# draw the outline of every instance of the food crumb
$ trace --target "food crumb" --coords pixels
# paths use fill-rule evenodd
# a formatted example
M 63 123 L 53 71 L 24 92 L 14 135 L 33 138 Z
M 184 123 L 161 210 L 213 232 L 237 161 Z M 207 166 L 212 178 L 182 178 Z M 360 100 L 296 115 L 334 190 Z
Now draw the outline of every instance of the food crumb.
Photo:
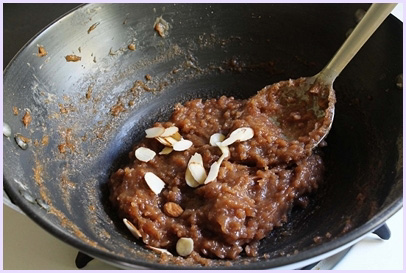
M 60 153 L 65 153 L 66 151 L 66 144 L 62 143 L 64 144 L 60 144 L 58 145 L 58 149 Z
M 58 104 L 58 105 L 60 109 L 60 113 L 63 114 L 68 114 L 70 112 L 74 112 L 76 111 L 75 107 L 74 107 L 71 105 Z
M 39 57 L 43 57 L 47 55 L 47 52 L 43 46 L 38 46 L 38 52 L 37 56 Z
M 145 78 L 147 81 L 151 81 L 152 80 L 152 76 L 148 74 L 147 75 L 146 73 Z
M 270 258 L 270 254 L 266 253 L 262 256 L 266 259 L 269 259 Z
M 132 51 L 135 51 L 136 47 L 134 46 L 136 45 L 132 43 L 128 45 L 128 49 Z
M 359 193 L 356 198 L 357 202 L 361 204 L 363 203 L 366 197 L 365 196 L 363 193 Z
M 23 116 L 22 121 L 25 127 L 27 127 L 32 121 L 32 117 L 29 111 L 26 111 L 25 115 Z
M 34 176 L 34 180 L 38 185 L 42 185 L 44 181 L 43 178 L 44 168 L 39 161 L 36 160 L 35 163 L 35 167 L 33 168 Z
M 319 144 L 318 147 L 322 148 L 327 146 L 327 142 L 323 139 Z
M 19 113 L 19 111 L 17 107 L 15 106 L 13 106 L 12 110 L 14 115 L 18 115 Z
M 93 87 L 94 86 L 90 85 L 87 90 L 86 95 L 86 99 L 90 99 L 92 95 Z
M 169 29 L 169 24 L 161 16 L 156 19 L 154 24 L 154 28 L 161 37 L 165 37 L 166 36 Z
M 320 244 L 322 241 L 322 237 L 320 236 L 315 236 L 313 239 L 313 240 L 316 244 Z
M 122 24 L 125 25 L 127 24 L 128 17 L 129 13 L 127 13 L 125 18 Z
M 101 22 L 98 22 L 96 23 L 91 26 L 90 27 L 87 32 L 88 34 L 96 28 L 100 23 Z
M 131 87 L 131 92 L 135 93 L 140 86 L 143 90 L 148 92 L 155 91 L 155 89 L 153 88 L 148 87 L 145 83 L 140 80 L 137 80 L 134 84 L 132 88 Z
M 77 62 L 81 60 L 81 57 L 76 55 L 69 55 L 65 56 L 66 61 L 69 62 Z
M 26 143 L 30 143 L 31 141 L 31 139 L 27 137 L 20 135 L 19 136 L 19 137 L 22 141 Z
M 49 144 L 49 136 L 45 135 L 44 137 L 43 135 L 42 141 L 42 145 L 45 146 Z
M 67 128 L 66 131 L 61 133 L 64 140 L 64 143 L 62 143 L 58 145 L 58 149 L 60 153 L 66 153 L 66 149 L 69 148 L 73 153 L 75 150 L 75 146 L 73 142 L 72 128 Z
M 60 113 L 65 114 L 69 113 L 68 112 L 68 111 L 64 106 L 63 104 L 59 104 L 60 112 Z
M 342 233 L 346 233 L 352 229 L 352 223 L 351 219 L 347 219 L 343 228 Z
M 118 53 L 114 52 L 112 48 L 110 48 L 109 55 L 113 56 L 117 54 Z
M 117 103 L 117 104 L 112 107 L 110 111 L 113 116 L 117 116 L 122 112 L 125 110 L 125 109 L 122 103 L 120 102 Z

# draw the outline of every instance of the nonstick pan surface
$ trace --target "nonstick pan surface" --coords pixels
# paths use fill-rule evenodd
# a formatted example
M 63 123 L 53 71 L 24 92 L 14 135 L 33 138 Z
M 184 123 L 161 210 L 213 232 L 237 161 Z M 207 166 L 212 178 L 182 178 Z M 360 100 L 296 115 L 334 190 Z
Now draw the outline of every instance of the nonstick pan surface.
M 88 254 L 125 268 L 138 266 L 174 269 L 180 267 L 175 264 L 159 264 L 159 257 L 134 240 L 117 218 L 107 202 L 106 182 L 111 173 L 124 163 L 132 145 L 143 137 L 143 130 L 154 122 L 168 119 L 175 103 L 199 97 L 208 98 L 224 95 L 247 98 L 266 85 L 285 79 L 314 75 L 322 68 L 344 40 L 348 31 L 356 25 L 355 12 L 369 7 L 365 4 L 92 4 L 80 7 L 62 18 L 33 38 L 11 62 L 4 71 L 3 120 L 10 125 L 13 135 L 3 139 L 4 187 L 11 198 L 28 216 L 54 235 Z M 402 72 L 402 23 L 391 15 L 373 36 L 336 81 L 337 103 L 333 128 L 327 139 L 328 146 L 323 149 L 326 166 L 326 179 L 306 209 L 293 209 L 288 225 L 275 231 L 262 241 L 258 258 L 243 257 L 229 264 L 224 261 L 213 261 L 213 268 L 258 268 L 293 267 L 347 247 L 378 227 L 402 206 L 402 90 L 397 87 L 397 78 Z M 161 37 L 152 27 L 159 16 L 171 25 L 165 38 Z M 29 139 L 28 149 L 22 150 L 13 139 L 17 133 Z M 26 128 L 20 120 L 28 110 L 33 121 Z M 66 62 L 65 55 L 82 56 L 80 62 Z M 36 56 L 40 44 L 49 54 L 41 58 Z M 123 109 L 113 116 L 112 108 L 122 104 Z M 134 52 L 126 48 L 131 42 L 137 46 Z M 145 74 L 150 74 L 154 79 L 147 84 Z M 189 264 L 181 268 L 195 268 L 201 265 Z M 19 109 L 17 116 L 13 112 L 13 106 Z M 318 244 L 312 239 L 322 237 Z M 146 88 L 136 82 L 146 83 Z

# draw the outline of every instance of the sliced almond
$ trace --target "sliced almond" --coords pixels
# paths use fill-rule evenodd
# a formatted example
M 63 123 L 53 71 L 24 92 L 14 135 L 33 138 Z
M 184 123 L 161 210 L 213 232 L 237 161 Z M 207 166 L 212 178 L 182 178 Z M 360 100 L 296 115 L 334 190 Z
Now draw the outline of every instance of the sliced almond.
M 228 146 L 221 146 L 221 144 L 222 143 L 218 142 L 216 144 L 220 149 L 222 151 L 222 155 L 223 159 L 230 156 L 230 151 Z
M 240 136 L 239 141 L 245 141 L 250 139 L 253 138 L 254 134 L 254 130 L 252 128 L 248 127 L 243 127 L 235 130 L 238 131 L 238 130 L 242 131 L 242 135 Z
M 219 146 L 220 144 L 219 142 L 217 143 L 218 147 L 220 148 L 222 152 L 222 156 L 215 162 L 211 165 L 209 172 L 205 181 L 204 180 L 204 184 L 207 184 L 214 181 L 217 177 L 223 160 L 230 155 L 230 152 L 228 146 Z
M 214 181 L 217 178 L 219 171 L 221 163 L 217 161 L 213 163 L 212 164 L 210 168 L 209 172 L 206 179 L 205 178 L 204 184 L 207 184 Z
M 222 142 L 225 138 L 226 137 L 222 134 L 220 133 L 216 133 L 214 134 L 210 137 L 210 141 L 209 141 L 211 146 L 217 146 L 218 141 L 219 142 Z
M 178 127 L 174 126 L 166 128 L 162 134 L 159 136 L 164 137 L 168 137 L 173 135 L 179 131 Z
M 132 235 L 138 239 L 142 238 L 142 234 L 141 233 L 130 221 L 125 218 L 124 217 L 123 221 L 125 225 L 132 234 Z
M 154 251 L 159 253 L 163 253 L 169 255 L 169 256 L 173 256 L 173 254 L 168 251 L 168 250 L 160 248 L 155 247 L 148 245 L 146 245 L 146 247 Z
M 232 144 L 237 141 L 242 134 L 241 132 L 238 134 L 232 134 L 234 133 L 233 131 L 230 135 L 230 136 L 220 143 L 220 146 L 228 146 Z
M 172 146 L 178 142 L 177 140 L 170 136 L 168 137 L 163 137 L 169 144 L 170 142 L 171 147 Z
M 187 167 L 185 175 L 186 184 L 191 187 L 194 188 L 198 187 L 200 185 L 193 177 L 189 169 Z
M 173 150 L 178 151 L 184 151 L 190 148 L 192 146 L 193 142 L 185 139 L 181 139 L 181 140 L 177 142 L 174 144 L 173 145 Z
M 178 141 L 179 141 L 183 138 L 182 137 L 179 132 L 174 133 L 176 134 L 171 135 L 171 137 Z
M 204 165 L 193 163 L 188 166 L 188 167 L 193 177 L 199 184 L 203 184 L 207 176 L 206 172 L 203 166 Z
M 156 141 L 157 140 L 162 144 L 166 146 L 167 146 L 171 147 L 172 145 L 166 138 L 158 137 L 156 137 Z
M 232 144 L 237 141 L 245 141 L 250 139 L 254 136 L 254 132 L 252 128 L 248 127 L 241 127 L 243 128 L 239 128 L 233 131 L 228 138 L 221 142 L 221 146 L 228 146 Z
M 206 172 L 203 165 L 203 161 L 202 157 L 199 153 L 195 153 L 190 159 L 188 164 L 188 168 L 190 171 L 193 177 L 199 184 L 203 184 L 207 176 Z
M 135 155 L 138 160 L 145 162 L 147 162 L 151 160 L 155 157 L 156 153 L 152 150 L 148 148 L 143 147 L 139 147 L 135 152 Z
M 194 248 L 194 243 L 192 239 L 191 238 L 181 237 L 177 242 L 176 246 L 176 250 L 179 255 L 182 256 L 187 256 L 191 254 Z
M 165 182 L 153 173 L 151 172 L 147 172 L 146 174 L 145 172 L 144 178 L 146 182 L 149 187 L 154 193 L 158 195 L 162 190 L 165 186 Z
M 165 155 L 170 154 L 173 150 L 173 148 L 171 147 L 164 147 L 161 152 L 158 153 L 161 155 Z
M 188 165 L 194 163 L 195 163 L 203 165 L 203 160 L 201 154 L 200 154 L 196 152 L 190 159 L 188 163 Z
M 145 130 L 146 136 L 146 138 L 155 138 L 160 136 L 165 132 L 165 128 L 161 127 L 153 127 Z

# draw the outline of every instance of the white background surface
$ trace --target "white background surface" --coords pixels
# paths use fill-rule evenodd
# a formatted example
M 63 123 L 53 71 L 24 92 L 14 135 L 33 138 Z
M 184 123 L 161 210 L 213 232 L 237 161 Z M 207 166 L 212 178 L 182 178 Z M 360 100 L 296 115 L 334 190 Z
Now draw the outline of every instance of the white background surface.
M 39 270 L 52 269 L 65 269 L 72 270 L 77 269 L 74 262 L 77 254 L 77 250 L 49 234 L 37 225 L 29 218 L 3 205 L 3 269 L 35 269 Z M 404 245 L 404 236 L 403 221 L 404 217 L 402 209 L 386 222 L 392 232 L 392 236 L 388 241 L 380 240 L 376 235 L 370 234 L 352 248 L 342 261 L 340 261 L 334 269 L 341 270 L 400 270 L 404 269 L 403 261 L 404 257 L 403 247 Z M 116 269 L 116 268 L 97 260 L 93 260 L 84 269 L 90 270 L 105 269 Z M 399 4 L 392 13 L 403 22 L 403 4 Z

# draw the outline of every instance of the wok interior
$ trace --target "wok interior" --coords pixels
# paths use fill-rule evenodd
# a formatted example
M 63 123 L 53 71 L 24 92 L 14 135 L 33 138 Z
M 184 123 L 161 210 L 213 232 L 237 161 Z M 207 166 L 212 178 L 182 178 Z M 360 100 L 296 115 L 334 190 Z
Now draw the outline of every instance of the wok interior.
M 158 266 L 159 257 L 134 240 L 107 203 L 106 183 L 111 173 L 124 163 L 132 146 L 144 136 L 144 129 L 169 117 L 175 103 L 195 98 L 210 98 L 224 95 L 247 99 L 266 85 L 282 80 L 313 75 L 320 71 L 344 40 L 346 32 L 356 24 L 354 14 L 357 9 L 368 9 L 366 4 L 336 5 L 331 4 L 313 5 L 260 4 L 124 5 L 94 5 L 83 6 L 62 20 L 59 25 L 75 23 L 79 26 L 68 40 L 56 24 L 41 34 L 25 48 L 6 70 L 4 76 L 4 119 L 14 130 L 35 140 L 49 134 L 50 142 L 46 147 L 31 145 L 27 151 L 20 150 L 12 139 L 4 142 L 4 170 L 5 186 L 11 197 L 32 218 L 53 233 L 87 253 L 126 266 Z M 388 18 L 334 83 L 337 99 L 335 120 L 327 140 L 328 146 L 322 149 L 326 167 L 326 178 L 306 209 L 293 209 L 289 223 L 261 241 L 259 258 L 242 258 L 234 262 L 233 266 L 271 267 L 297 261 L 322 248 L 325 243 L 338 240 L 347 233 L 360 228 L 376 215 L 402 199 L 402 91 L 396 88 L 396 76 L 402 73 L 402 24 L 394 18 Z M 46 35 L 56 35 L 55 39 L 44 45 L 52 57 L 40 70 L 41 60 L 33 55 L 37 45 L 46 42 Z M 20 117 L 12 115 L 12 106 L 31 109 L 34 124 L 24 129 Z M 154 20 L 160 15 L 172 25 L 166 38 L 159 37 L 153 29 Z M 20 198 L 22 189 L 48 202 L 49 212 Z M 78 47 L 90 54 L 78 63 L 66 63 L 62 57 Z M 62 155 L 57 146 L 64 142 L 67 128 L 72 129 L 75 148 Z M 125 51 L 109 54 L 109 48 L 124 49 L 135 36 L 136 52 Z M 138 79 L 159 91 L 148 92 L 139 87 L 131 91 Z M 90 15 L 93 23 L 101 20 L 101 24 L 93 31 L 94 39 L 87 32 Z M 116 117 L 111 114 L 111 108 L 120 102 L 126 109 Z M 60 105 L 73 105 L 75 109 L 65 114 L 60 114 Z M 92 100 L 83 99 L 88 87 L 92 86 Z M 97 64 L 91 62 L 90 51 L 98 58 Z M 213 266 L 226 266 L 225 261 L 215 261 Z M 145 82 L 145 74 L 152 75 L 153 81 Z M 313 239 L 319 235 L 323 243 L 316 244 Z M 106 34 L 114 38 L 100 41 Z M 35 177 L 40 168 L 40 179 Z

